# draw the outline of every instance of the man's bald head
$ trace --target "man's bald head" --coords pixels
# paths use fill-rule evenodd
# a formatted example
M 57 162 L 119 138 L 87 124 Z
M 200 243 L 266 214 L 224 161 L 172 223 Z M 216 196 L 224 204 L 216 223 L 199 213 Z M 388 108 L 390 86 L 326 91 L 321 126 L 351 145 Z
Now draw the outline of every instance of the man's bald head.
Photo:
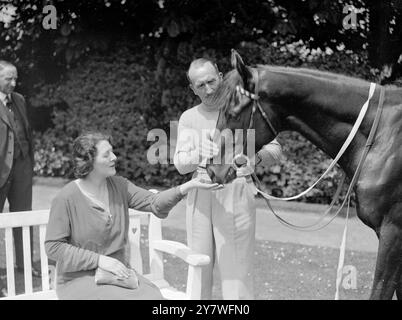
M 203 58 L 199 58 L 194 60 L 193 60 L 190 65 L 186 74 L 189 82 L 192 83 L 192 74 L 195 68 L 196 69 L 202 67 L 206 64 L 208 63 L 211 64 L 216 71 L 217 74 L 219 74 L 219 70 L 217 64 L 213 61 L 209 59 Z
M 0 60 L 0 91 L 5 94 L 7 95 L 14 91 L 15 86 L 17 81 L 18 75 L 16 67 L 11 63 L 7 61 L 3 60 Z
M 212 96 L 214 92 L 222 81 L 222 73 L 220 73 L 216 64 L 212 61 L 204 58 L 194 60 L 191 64 L 187 72 L 187 76 L 190 84 L 190 88 L 193 90 L 194 94 L 198 96 L 201 100 L 204 105 L 208 106 L 212 106 L 211 103 Z
M 5 68 L 14 67 L 15 69 L 15 66 L 11 63 L 5 60 L 0 60 L 0 71 L 4 69 Z

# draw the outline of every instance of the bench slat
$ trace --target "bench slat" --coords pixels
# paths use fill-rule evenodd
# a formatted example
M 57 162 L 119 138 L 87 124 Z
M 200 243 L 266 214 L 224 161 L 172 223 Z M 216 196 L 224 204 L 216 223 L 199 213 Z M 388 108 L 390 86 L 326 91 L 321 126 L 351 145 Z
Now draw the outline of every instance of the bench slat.
M 24 271 L 25 289 L 25 293 L 30 295 L 33 291 L 32 280 L 32 273 L 31 254 L 30 233 L 30 227 L 28 226 L 24 226 L 23 229 L 23 244 L 24 266 Z
M 143 274 L 143 261 L 141 253 L 141 245 L 140 241 L 141 229 L 141 222 L 140 217 L 136 216 L 130 218 L 129 225 L 129 236 L 128 234 L 129 246 L 130 264 L 135 270 L 141 274 Z
M 46 291 L 41 291 L 35 292 L 32 294 L 21 294 L 14 296 L 10 296 L 2 298 L 0 300 L 57 300 L 57 296 L 55 290 L 50 290 Z
M 7 280 L 7 291 L 9 296 L 15 296 L 15 288 L 14 267 L 14 250 L 13 241 L 12 228 L 6 228 L 5 231 L 5 236 L 6 258 Z
M 29 226 L 34 226 L 48 223 L 49 215 L 49 210 L 36 210 L 34 211 L 28 211 L 12 212 L 4 213 L 0 214 L 0 229 L 5 228 L 9 228 Z
M 12 212 L 2 213 L 0 216 L 0 229 L 28 226 L 46 225 L 48 223 L 49 215 L 50 210 L 38 210 L 28 211 Z M 129 209 L 130 218 L 134 216 L 138 216 L 145 217 L 149 215 L 149 213 L 136 210 L 132 209 Z
M 162 239 L 162 231 L 161 220 L 150 214 L 149 219 L 149 227 L 148 231 L 149 235 L 148 234 L 149 239 L 152 239 L 149 244 L 149 257 L 150 273 L 155 274 L 159 280 L 164 278 L 163 254 L 154 249 L 154 242 Z
M 49 290 L 49 276 L 48 259 L 46 254 L 44 245 L 46 232 L 46 225 L 40 225 L 39 228 L 39 236 L 40 242 L 39 240 L 40 250 L 41 267 L 42 283 L 42 290 L 44 291 Z

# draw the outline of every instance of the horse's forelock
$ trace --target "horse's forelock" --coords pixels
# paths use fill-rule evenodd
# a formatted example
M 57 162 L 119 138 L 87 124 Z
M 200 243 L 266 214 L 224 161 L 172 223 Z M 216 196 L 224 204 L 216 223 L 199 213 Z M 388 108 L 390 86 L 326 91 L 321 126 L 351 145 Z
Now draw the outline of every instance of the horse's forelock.
M 235 97 L 236 93 L 236 86 L 243 85 L 242 79 L 236 70 L 232 70 L 224 76 L 224 78 L 215 91 L 212 97 L 212 103 L 218 106 L 220 110 L 221 110 L 226 114 L 229 110 L 231 103 Z

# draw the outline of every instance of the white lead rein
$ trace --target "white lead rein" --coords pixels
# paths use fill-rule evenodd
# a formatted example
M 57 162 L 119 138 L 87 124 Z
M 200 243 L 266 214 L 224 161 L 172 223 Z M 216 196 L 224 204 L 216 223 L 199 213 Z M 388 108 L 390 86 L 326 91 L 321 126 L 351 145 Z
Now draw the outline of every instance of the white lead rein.
M 376 84 L 371 82 L 370 86 L 369 95 L 367 100 L 362 107 L 358 117 L 352 129 L 343 145 L 338 154 L 327 169 L 316 182 L 307 189 L 299 194 L 294 196 L 290 197 L 281 198 L 270 195 L 258 189 L 256 191 L 266 198 L 270 200 L 277 200 L 288 201 L 297 199 L 301 197 L 311 191 L 332 169 L 337 163 L 340 158 L 344 153 L 347 148 L 350 144 L 357 132 L 363 120 L 368 108 L 370 100 L 372 98 L 376 88 Z

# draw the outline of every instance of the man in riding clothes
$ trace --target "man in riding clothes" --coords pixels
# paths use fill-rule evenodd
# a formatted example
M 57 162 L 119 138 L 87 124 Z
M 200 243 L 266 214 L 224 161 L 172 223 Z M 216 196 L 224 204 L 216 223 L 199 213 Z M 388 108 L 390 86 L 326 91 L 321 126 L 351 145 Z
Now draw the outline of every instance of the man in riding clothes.
M 195 190 L 188 193 L 186 205 L 187 239 L 189 247 L 200 253 L 207 254 L 211 259 L 211 263 L 202 270 L 202 299 L 212 299 L 213 269 L 216 262 L 220 273 L 223 299 L 254 299 L 253 280 L 253 264 L 256 214 L 255 195 L 252 186 L 252 180 L 249 175 L 237 178 L 219 190 Z M 216 127 L 219 113 L 218 106 L 212 104 L 211 99 L 214 92 L 222 80 L 222 74 L 215 63 L 210 60 L 201 58 L 193 61 L 190 66 L 187 75 L 192 90 L 201 100 L 200 104 L 187 110 L 181 115 L 178 126 L 178 136 L 174 159 L 174 163 L 178 171 L 182 174 L 193 172 L 193 177 L 200 177 L 206 180 L 211 181 L 205 169 L 206 161 L 219 153 L 217 145 L 211 140 L 212 133 Z M 271 166 L 280 160 L 282 154 L 281 145 L 274 139 L 258 152 L 252 162 L 267 167 Z

